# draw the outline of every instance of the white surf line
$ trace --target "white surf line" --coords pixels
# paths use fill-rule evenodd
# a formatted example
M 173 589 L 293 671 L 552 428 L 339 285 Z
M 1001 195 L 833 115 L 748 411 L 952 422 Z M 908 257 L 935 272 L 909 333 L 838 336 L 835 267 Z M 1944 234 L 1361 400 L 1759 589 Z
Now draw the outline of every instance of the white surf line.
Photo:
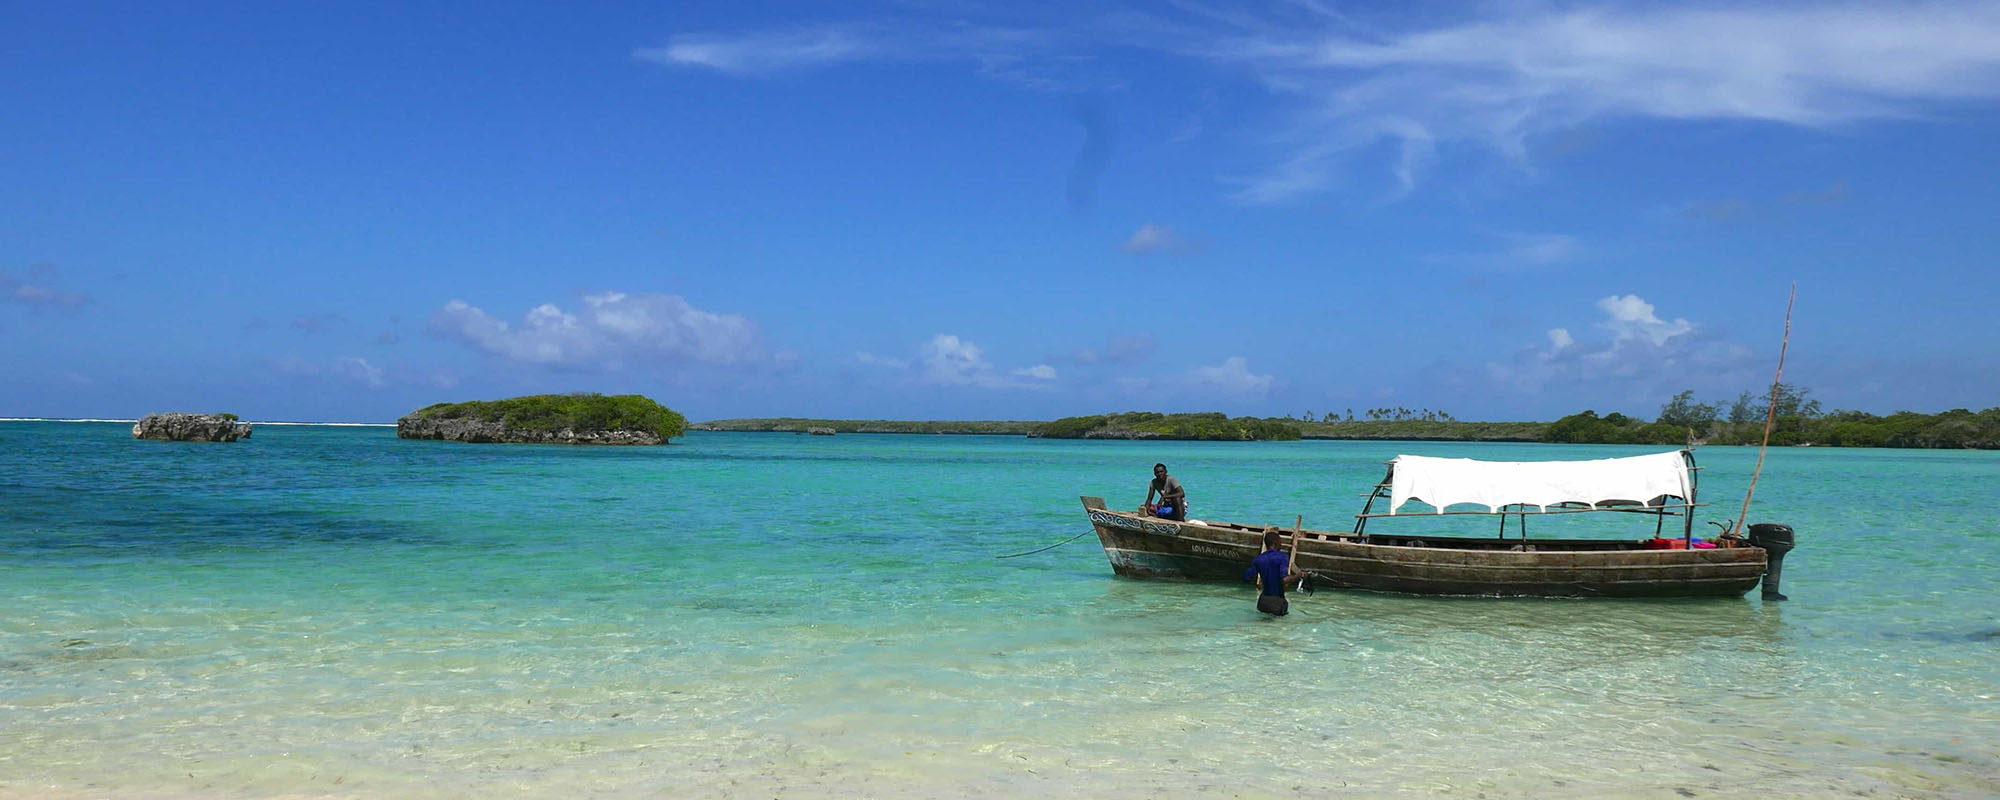
M 395 423 L 331 422 L 301 422 L 279 421 L 254 421 L 247 423 L 254 425 L 277 426 L 317 426 L 340 427 L 396 427 Z
M 95 419 L 91 418 L 81 419 L 55 418 L 10 418 L 0 417 L 0 422 L 52 422 L 75 423 L 135 423 L 137 419 Z
M 334 422 L 251 421 L 250 421 L 246 424 L 269 426 L 318 426 L 341 427 L 396 427 L 396 423 Z M 104 419 L 86 418 L 82 419 L 60 418 L 20 418 L 0 417 L 0 422 L 48 422 L 71 423 L 136 423 L 138 419 Z

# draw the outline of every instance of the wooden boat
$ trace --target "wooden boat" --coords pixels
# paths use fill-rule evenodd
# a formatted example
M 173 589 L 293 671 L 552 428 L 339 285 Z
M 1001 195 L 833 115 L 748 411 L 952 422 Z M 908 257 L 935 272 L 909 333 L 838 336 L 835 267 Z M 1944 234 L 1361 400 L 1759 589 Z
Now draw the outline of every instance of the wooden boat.
M 1791 529 L 1781 525 L 1754 525 L 1751 540 L 1723 537 L 1712 548 L 1694 547 L 1695 469 L 1691 451 L 1581 462 L 1491 462 L 1399 456 L 1368 498 L 1351 531 L 1337 532 L 1201 520 L 1177 521 L 1107 508 L 1100 497 L 1080 498 L 1116 574 L 1129 577 L 1236 582 L 1260 551 L 1266 531 L 1280 530 L 1282 547 L 1296 552 L 1296 568 L 1309 572 L 1316 586 L 1429 595 L 1579 597 L 1741 596 L 1773 572 L 1765 587 L 1766 599 L 1777 599 L 1776 561 L 1791 547 Z M 1525 534 L 1527 516 L 1592 512 L 1648 514 L 1656 521 L 1649 537 L 1632 539 L 1528 539 Z M 1367 529 L 1370 520 L 1405 519 L 1478 513 L 1501 517 L 1501 536 L 1489 537 L 1423 535 L 1422 531 Z M 1397 509 L 1410 499 L 1432 504 L 1434 510 L 1399 514 Z M 1482 500 L 1453 501 L 1468 496 L 1485 498 L 1485 510 L 1451 510 L 1447 507 Z M 1506 536 L 1506 516 L 1520 515 L 1521 536 Z M 1666 520 L 1680 518 L 1676 539 L 1662 538 Z M 1374 513 L 1376 501 L 1391 498 L 1389 512 Z

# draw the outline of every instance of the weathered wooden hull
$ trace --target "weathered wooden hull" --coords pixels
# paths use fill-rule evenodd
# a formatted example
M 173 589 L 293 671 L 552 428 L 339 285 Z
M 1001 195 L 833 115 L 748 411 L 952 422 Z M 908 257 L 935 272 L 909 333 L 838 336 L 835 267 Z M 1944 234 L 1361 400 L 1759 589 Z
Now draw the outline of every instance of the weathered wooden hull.
M 1497 541 L 1426 536 L 1422 546 L 1407 546 L 1415 537 L 1353 536 L 1346 533 L 1304 531 L 1297 547 L 1297 567 L 1315 573 L 1315 586 L 1430 595 L 1554 597 L 1644 597 L 1741 596 L 1758 584 L 1766 569 L 1766 551 L 1753 547 L 1677 550 L 1641 550 L 1635 541 L 1529 541 L 1539 549 L 1523 552 Z M 1146 517 L 1094 507 L 1087 512 L 1115 573 L 1124 577 L 1236 582 L 1261 549 L 1264 527 L 1215 522 L 1195 524 Z M 1283 546 L 1291 548 L 1291 533 L 1286 531 Z

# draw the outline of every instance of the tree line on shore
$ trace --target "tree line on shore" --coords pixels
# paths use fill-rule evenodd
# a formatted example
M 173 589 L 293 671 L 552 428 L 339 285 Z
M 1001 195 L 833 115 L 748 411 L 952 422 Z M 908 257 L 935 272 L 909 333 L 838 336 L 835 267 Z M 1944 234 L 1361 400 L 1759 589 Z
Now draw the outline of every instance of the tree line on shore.
M 1800 445 L 1952 449 L 2000 449 L 2000 406 L 1976 412 L 1962 408 L 1931 414 L 1903 411 L 1884 416 L 1858 411 L 1824 411 L 1819 401 L 1809 397 L 1810 390 L 1779 383 L 1773 393 L 1757 397 L 1746 391 L 1727 405 L 1696 402 L 1692 390 L 1680 392 L 1662 406 L 1659 416 L 1650 423 L 1613 412 L 1600 418 L 1591 410 L 1568 416 L 1549 424 L 1542 438 L 1543 442 L 1681 444 L 1691 440 L 1716 445 L 1748 445 L 1762 442 L 1768 412 L 1772 410 L 1770 444 L 1782 446 Z
M 1258 441 L 1310 439 L 1417 440 L 1683 445 L 1692 442 L 1715 445 L 1756 445 L 1762 440 L 1767 408 L 1776 407 L 1770 443 L 1781 446 L 1797 445 L 1965 449 L 2000 449 L 2000 407 L 1977 411 L 1954 409 L 1933 414 L 1903 411 L 1883 416 L 1857 411 L 1825 411 L 1808 389 L 1778 383 L 1775 394 L 1743 392 L 1731 402 L 1699 403 L 1690 389 L 1672 396 L 1651 421 L 1615 412 L 1601 416 L 1590 409 L 1549 422 L 1464 422 L 1441 410 L 1395 407 L 1284 417 L 1229 417 L 1220 413 L 1184 413 L 1130 412 L 1069 417 L 1051 421 L 925 421 L 778 419 L 717 420 L 693 426 L 705 430 L 804 432 L 811 427 L 826 427 L 842 433 L 981 433 L 1053 438 L 1081 438 Z

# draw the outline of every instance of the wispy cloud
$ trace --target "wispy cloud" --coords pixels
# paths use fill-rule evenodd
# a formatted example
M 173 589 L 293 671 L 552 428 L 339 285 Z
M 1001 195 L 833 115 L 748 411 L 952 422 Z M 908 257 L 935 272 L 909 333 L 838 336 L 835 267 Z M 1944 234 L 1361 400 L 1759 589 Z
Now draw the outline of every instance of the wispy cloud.
M 1579 240 L 1575 236 L 1562 234 L 1505 234 L 1511 246 L 1507 250 L 1508 256 L 1521 262 L 1534 265 L 1548 265 L 1571 260 L 1577 257 Z
M 1432 263 L 1463 266 L 1494 271 L 1528 271 L 1577 260 L 1584 256 L 1585 250 L 1579 237 L 1567 234 L 1541 234 L 1503 232 L 1492 234 L 1495 248 L 1482 252 L 1465 252 L 1424 255 L 1423 260 Z
M 1146 359 L 1157 349 L 1157 339 L 1152 333 L 1143 333 L 1133 336 L 1115 336 L 1104 346 L 1081 349 L 1071 354 L 1067 359 L 1085 365 L 1128 363 Z
M 37 265 L 30 268 L 25 278 L 18 278 L 9 272 L 0 269 L 0 299 L 17 304 L 39 309 L 60 309 L 81 307 L 92 300 L 86 293 L 58 288 L 52 284 L 58 279 L 56 268 L 48 265 Z
M 902 47 L 888 32 L 872 26 L 846 25 L 757 33 L 739 36 L 692 34 L 675 36 L 663 47 L 639 49 L 633 55 L 639 59 L 667 65 L 701 67 L 729 73 L 754 74 L 879 58 L 913 58 L 916 48 Z
M 1149 222 L 1142 225 L 1120 245 L 1120 249 L 1128 253 L 1140 255 L 1156 254 L 1191 255 L 1199 250 L 1198 244 L 1178 234 L 1170 227 Z
M 1221 399 L 1236 400 L 1248 397 L 1263 397 L 1279 383 L 1274 375 L 1256 373 L 1250 370 L 1246 357 L 1231 356 L 1217 364 L 1198 366 L 1185 372 L 1154 377 L 1124 376 L 1113 378 L 1111 383 L 1123 394 L 1144 395 L 1156 402 L 1163 397 L 1209 401 Z
M 856 353 L 855 357 L 858 362 L 863 364 L 886 367 L 892 369 L 900 370 L 907 369 L 911 363 L 906 359 L 879 356 L 869 352 L 863 351 Z
M 863 61 L 958 61 L 976 64 L 980 73 L 1007 80 L 1097 62 L 1106 45 L 1216 66 L 1221 76 L 1248 72 L 1285 103 L 1279 114 L 1237 134 L 1265 143 L 1251 158 L 1265 165 L 1234 177 L 1234 198 L 1247 203 L 1284 203 L 1328 189 L 1357 163 L 1383 157 L 1396 194 L 1413 190 L 1447 147 L 1476 147 L 1528 168 L 1531 140 L 1594 123 L 1633 119 L 1704 121 L 1746 120 L 1818 129 L 1866 120 L 1921 117 L 1951 102 L 2000 98 L 2000 3 L 1788 4 L 1760 7 L 1637 4 L 1588 9 L 1542 4 L 1485 5 L 1477 15 L 1413 28 L 1396 17 L 1378 23 L 1313 3 L 1210 5 L 1187 0 L 1164 10 L 1110 14 L 1067 28 L 912 20 L 854 23 L 737 34 L 690 33 L 634 55 L 654 63 L 748 76 Z
M 373 390 L 385 388 L 388 384 L 384 370 L 359 357 L 342 357 L 325 364 L 296 356 L 286 356 L 272 364 L 276 370 L 285 374 L 309 378 L 329 379 Z
M 1047 389 L 1059 375 L 1053 366 L 1042 364 L 1014 369 L 1004 374 L 987 361 L 980 346 L 956 335 L 940 333 L 918 346 L 915 359 L 885 357 L 866 352 L 856 353 L 856 360 L 861 363 L 907 373 L 918 382 L 931 386 L 994 389 Z
M 371 389 L 379 389 L 388 385 L 382 369 L 359 357 L 342 357 L 335 362 L 333 373 L 344 379 Z
M 755 324 L 743 316 L 719 314 L 695 308 L 676 295 L 605 292 L 583 296 L 581 307 L 574 314 L 551 303 L 534 307 L 518 325 L 495 319 L 483 310 L 455 298 L 433 314 L 430 330 L 443 337 L 513 361 L 573 369 L 619 369 L 633 363 L 701 363 L 727 365 L 758 360 L 763 356 Z
M 308 333 L 323 333 L 345 324 L 345 319 L 341 315 L 333 313 L 319 313 L 294 318 L 289 324 L 292 329 Z
M 1686 216 L 1693 219 L 1714 222 L 1771 221 L 1778 219 L 1788 212 L 1840 204 L 1848 200 L 1848 189 L 1845 181 L 1838 181 L 1824 188 L 1794 191 L 1772 200 L 1757 200 L 1734 196 L 1688 204 L 1685 210 Z
M 706 69 L 736 75 L 760 75 L 864 62 L 962 61 L 973 64 L 982 75 L 1036 88 L 1071 88 L 1068 82 L 1055 76 L 1052 65 L 1075 60 L 1062 54 L 1067 37 L 1060 32 L 1026 27 L 988 26 L 952 21 L 896 20 L 825 24 L 737 34 L 689 33 L 672 36 L 664 46 L 636 49 L 632 55 L 639 60 L 673 67 Z
M 1518 162 L 1526 162 L 1528 139 L 1600 119 L 1749 120 L 1810 127 L 1922 114 L 1936 102 L 2000 96 L 2000 5 L 1932 4 L 1907 5 L 1794 5 L 1763 8 L 1630 7 L 1571 10 L 1531 5 L 1526 12 L 1386 35 L 1251 32 L 1209 43 L 1208 57 L 1249 66 L 1274 89 L 1303 99 L 1296 124 L 1282 135 L 1292 156 L 1280 167 L 1249 181 L 1239 196 L 1252 201 L 1282 201 L 1329 181 L 1336 157 L 1386 140 L 1396 146 L 1398 182 L 1409 187 L 1443 144 L 1478 143 Z

